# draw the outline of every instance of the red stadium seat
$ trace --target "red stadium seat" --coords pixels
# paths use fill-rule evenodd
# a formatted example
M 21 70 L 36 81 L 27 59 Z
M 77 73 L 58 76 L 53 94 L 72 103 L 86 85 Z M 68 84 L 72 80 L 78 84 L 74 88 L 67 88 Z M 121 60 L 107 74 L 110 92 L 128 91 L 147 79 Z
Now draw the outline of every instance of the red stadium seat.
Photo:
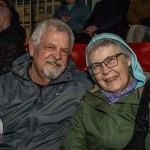
M 132 48 L 136 55 L 138 60 L 142 67 L 143 71 L 148 72 L 150 72 L 150 42 L 142 42 L 140 43 L 128 43 L 128 45 Z
M 25 49 L 27 52 L 28 54 L 29 50 L 29 44 L 28 43 L 24 43 Z
M 128 43 L 128 44 L 133 50 L 137 56 L 137 58 L 141 65 L 144 72 L 150 72 L 150 42 L 143 42 L 139 43 Z M 79 68 L 81 70 L 86 71 L 88 70 L 86 66 L 85 51 L 85 50 L 87 46 L 87 44 L 81 44 L 75 43 L 71 53 L 70 58 L 75 61 L 77 68 Z
M 70 55 L 70 57 L 74 62 L 75 60 L 76 66 L 77 68 L 81 70 L 86 71 L 88 70 L 86 66 L 85 51 L 87 44 L 79 44 L 75 43 L 73 47 L 72 51 Z

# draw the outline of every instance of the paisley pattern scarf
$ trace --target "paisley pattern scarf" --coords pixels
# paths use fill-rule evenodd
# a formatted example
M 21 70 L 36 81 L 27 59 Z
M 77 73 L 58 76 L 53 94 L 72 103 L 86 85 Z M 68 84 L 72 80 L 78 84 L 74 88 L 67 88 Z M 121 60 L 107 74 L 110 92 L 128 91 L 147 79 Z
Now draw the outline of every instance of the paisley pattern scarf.
M 134 78 L 133 78 L 130 83 L 126 88 L 121 91 L 116 92 L 112 93 L 104 90 L 102 88 L 101 90 L 103 94 L 107 97 L 110 104 L 114 104 L 116 102 L 120 99 L 124 97 L 130 93 L 131 93 L 131 92 L 135 87 L 137 83 L 137 80 Z

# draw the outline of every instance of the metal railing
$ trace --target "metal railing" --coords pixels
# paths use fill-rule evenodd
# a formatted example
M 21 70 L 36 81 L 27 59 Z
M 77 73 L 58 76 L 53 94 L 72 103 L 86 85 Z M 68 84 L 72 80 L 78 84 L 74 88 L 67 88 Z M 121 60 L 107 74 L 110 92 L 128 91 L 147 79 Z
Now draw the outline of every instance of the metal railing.
M 10 0 L 11 4 L 15 7 L 19 14 L 20 18 L 21 25 L 26 29 L 27 39 L 27 43 L 31 35 L 37 24 L 38 23 L 43 20 L 52 17 L 52 13 L 53 15 L 54 13 L 55 8 L 59 6 L 60 4 L 60 0 Z M 87 1 L 89 0 L 85 0 L 86 5 L 87 3 Z
M 19 14 L 20 18 L 21 25 L 26 29 L 27 39 L 27 43 L 30 37 L 30 36 L 35 28 L 37 24 L 38 23 L 43 20 L 46 19 L 50 18 L 54 12 L 55 7 L 59 7 L 57 6 L 61 4 L 60 3 L 59 0 L 10 0 L 11 4 L 15 7 Z

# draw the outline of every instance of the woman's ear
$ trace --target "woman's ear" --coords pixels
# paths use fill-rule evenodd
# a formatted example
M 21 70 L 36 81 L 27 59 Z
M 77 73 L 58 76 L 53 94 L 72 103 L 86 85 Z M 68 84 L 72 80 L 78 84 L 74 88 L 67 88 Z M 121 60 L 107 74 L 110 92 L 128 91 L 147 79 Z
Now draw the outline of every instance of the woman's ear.
M 127 59 L 128 67 L 132 66 L 131 65 L 131 57 L 128 57 Z
M 34 53 L 36 49 L 33 41 L 31 39 L 29 42 L 29 53 L 32 58 L 34 55 Z

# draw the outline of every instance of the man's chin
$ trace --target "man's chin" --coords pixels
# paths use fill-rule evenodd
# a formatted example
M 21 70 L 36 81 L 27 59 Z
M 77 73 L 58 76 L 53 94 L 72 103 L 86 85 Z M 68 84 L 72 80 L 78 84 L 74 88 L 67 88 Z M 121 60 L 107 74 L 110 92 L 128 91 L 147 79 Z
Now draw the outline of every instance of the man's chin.
M 52 80 L 57 79 L 60 75 L 60 73 L 61 75 L 60 70 L 56 69 L 58 70 L 54 69 L 50 69 L 52 70 L 46 70 L 45 69 L 44 74 L 48 79 Z

